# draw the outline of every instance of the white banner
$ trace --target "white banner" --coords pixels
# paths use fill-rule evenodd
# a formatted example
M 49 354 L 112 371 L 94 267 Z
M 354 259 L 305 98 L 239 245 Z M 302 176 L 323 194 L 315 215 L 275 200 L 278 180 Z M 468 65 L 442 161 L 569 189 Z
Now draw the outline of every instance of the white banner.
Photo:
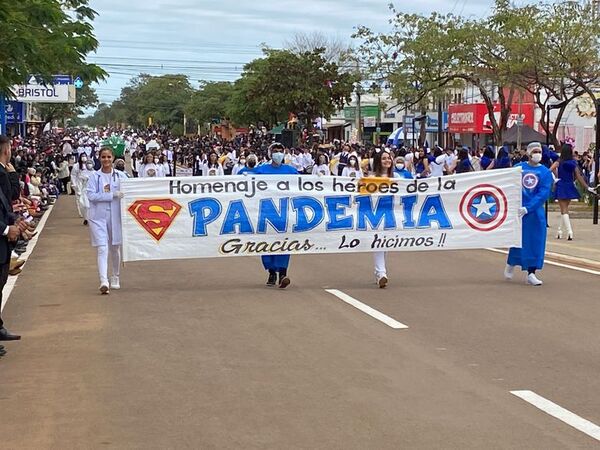
M 350 253 L 354 252 L 439 250 L 521 246 L 521 223 L 518 213 L 521 202 L 521 168 L 516 168 L 417 180 L 366 178 L 362 179 L 292 175 L 251 175 L 216 177 L 160 178 L 127 179 L 122 182 L 124 197 L 122 201 L 123 249 L 124 261 L 290 254 Z
M 75 103 L 76 99 L 76 91 L 74 85 L 63 85 L 61 84 L 44 86 L 39 84 L 29 84 L 27 85 L 19 85 L 13 87 L 13 91 L 16 96 L 16 101 L 32 103 Z

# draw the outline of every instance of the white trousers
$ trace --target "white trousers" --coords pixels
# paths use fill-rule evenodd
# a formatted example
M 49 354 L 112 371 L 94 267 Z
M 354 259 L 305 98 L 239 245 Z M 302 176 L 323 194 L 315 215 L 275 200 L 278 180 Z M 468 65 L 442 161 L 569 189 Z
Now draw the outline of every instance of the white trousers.
M 97 260 L 100 280 L 100 284 L 108 286 L 109 285 L 108 274 L 108 270 L 109 258 L 111 262 L 112 276 L 120 277 L 120 264 L 121 262 L 120 245 L 113 246 L 103 245 L 97 247 Z
M 88 217 L 83 213 L 82 208 L 80 202 L 80 194 L 78 193 L 76 193 L 75 199 L 79 217 L 82 218 L 86 219 Z
M 386 269 L 386 265 L 385 258 L 386 252 L 375 252 L 373 253 L 374 259 L 374 266 L 375 276 L 378 277 L 387 276 Z
M 109 286 L 108 273 L 109 259 L 111 263 L 111 276 L 120 277 L 120 266 L 121 260 L 120 245 L 110 245 L 101 245 L 97 247 L 97 259 L 100 281 L 101 286 L 104 285 Z M 107 221 L 107 242 L 112 242 L 112 230 L 110 214 Z

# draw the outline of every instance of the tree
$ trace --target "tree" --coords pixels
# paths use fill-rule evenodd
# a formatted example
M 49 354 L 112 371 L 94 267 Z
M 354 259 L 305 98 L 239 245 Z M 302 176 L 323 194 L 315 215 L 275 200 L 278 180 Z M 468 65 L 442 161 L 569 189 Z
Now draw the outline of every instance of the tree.
M 77 90 L 75 104 L 59 103 L 45 104 L 41 103 L 35 104 L 35 107 L 44 122 L 44 126 L 38 128 L 41 135 L 46 124 L 56 120 L 60 120 L 73 119 L 82 114 L 84 109 L 98 105 L 98 98 L 94 89 L 86 84 L 82 88 Z
M 402 14 L 391 6 L 393 17 L 390 21 L 393 26 L 393 32 L 377 34 L 362 26 L 355 35 L 363 40 L 359 51 L 373 73 L 388 80 L 397 99 L 410 106 L 442 94 L 445 89 L 471 84 L 477 88 L 487 108 L 494 139 L 497 144 L 502 143 L 502 134 L 507 124 L 516 88 L 517 75 L 529 67 L 527 42 L 522 37 L 530 35 L 536 19 L 540 16 L 541 5 L 511 6 L 508 0 L 497 0 L 493 12 L 489 17 L 478 19 L 467 19 L 457 16 L 434 13 L 428 16 L 417 14 Z M 496 90 L 500 111 L 499 121 L 494 113 L 495 107 L 494 90 Z
M 284 42 L 284 47 L 295 54 L 300 55 L 307 52 L 311 52 L 320 49 L 324 49 L 322 56 L 326 62 L 333 62 L 341 66 L 347 63 L 353 51 L 352 47 L 346 42 L 338 37 L 328 36 L 324 33 L 320 31 L 315 31 L 310 33 L 306 32 L 297 32 L 288 40 Z
M 264 57 L 255 60 L 246 65 L 241 77 L 234 85 L 234 91 L 229 108 L 230 117 L 237 123 L 248 123 L 260 121 L 272 124 L 286 120 L 291 112 L 309 127 L 312 127 L 312 120 L 318 117 L 330 117 L 336 108 L 341 108 L 349 101 L 356 75 L 342 72 L 336 63 L 326 61 L 323 56 L 324 49 L 317 49 L 313 51 L 297 54 L 287 50 L 264 49 Z
M 93 33 L 92 22 L 97 13 L 88 6 L 90 0 L 19 0 L 0 2 L 0 22 L 3 31 L 0 35 L 0 93 L 10 96 L 12 87 L 18 84 L 22 84 L 32 75 L 38 76 L 42 82 L 51 83 L 53 75 L 65 73 L 79 75 L 87 84 L 105 78 L 106 72 L 96 65 L 85 63 L 86 55 L 97 49 L 98 43 Z
M 209 123 L 214 119 L 221 119 L 227 117 L 227 105 L 233 94 L 233 84 L 229 82 L 203 82 L 200 86 L 199 90 L 195 91 L 185 107 L 185 111 L 188 116 L 196 120 L 201 124 Z

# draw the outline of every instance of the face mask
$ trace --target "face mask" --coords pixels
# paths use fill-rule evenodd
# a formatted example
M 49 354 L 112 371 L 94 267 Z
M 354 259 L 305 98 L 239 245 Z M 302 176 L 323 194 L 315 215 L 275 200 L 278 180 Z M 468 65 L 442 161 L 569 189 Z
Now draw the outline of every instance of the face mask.
M 395 165 L 396 169 L 401 170 L 403 170 L 405 166 L 404 164 L 399 163 Z
M 81 160 L 84 164 L 87 160 L 87 158 L 86 157 L 82 157 Z
M 540 153 L 534 153 L 536 154 L 532 154 L 530 159 L 535 163 L 537 164 L 541 162 L 542 158 L 542 154 Z
M 283 161 L 284 157 L 284 154 L 280 152 L 277 152 L 272 154 L 272 161 L 277 165 L 281 165 Z
M 154 161 L 155 164 L 158 164 L 159 163 L 159 159 L 157 158 L 155 158 Z
M 350 162 L 349 160 L 349 164 L 352 168 L 353 167 L 356 165 L 356 161 L 355 160 L 351 160 Z

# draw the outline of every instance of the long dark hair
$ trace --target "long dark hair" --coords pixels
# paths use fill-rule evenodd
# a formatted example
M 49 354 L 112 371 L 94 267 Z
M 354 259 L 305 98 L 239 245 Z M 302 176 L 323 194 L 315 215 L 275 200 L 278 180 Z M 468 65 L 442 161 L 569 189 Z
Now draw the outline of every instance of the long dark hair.
M 389 178 L 393 178 L 393 161 L 391 153 L 386 150 L 381 150 L 375 152 L 373 156 L 373 171 L 375 176 L 384 176 Z M 392 159 L 392 163 L 387 170 L 387 175 L 384 170 L 382 163 L 382 158 L 385 153 Z
M 573 160 L 573 149 L 572 145 L 566 143 L 562 145 L 561 150 L 560 157 L 560 161 L 566 161 Z

